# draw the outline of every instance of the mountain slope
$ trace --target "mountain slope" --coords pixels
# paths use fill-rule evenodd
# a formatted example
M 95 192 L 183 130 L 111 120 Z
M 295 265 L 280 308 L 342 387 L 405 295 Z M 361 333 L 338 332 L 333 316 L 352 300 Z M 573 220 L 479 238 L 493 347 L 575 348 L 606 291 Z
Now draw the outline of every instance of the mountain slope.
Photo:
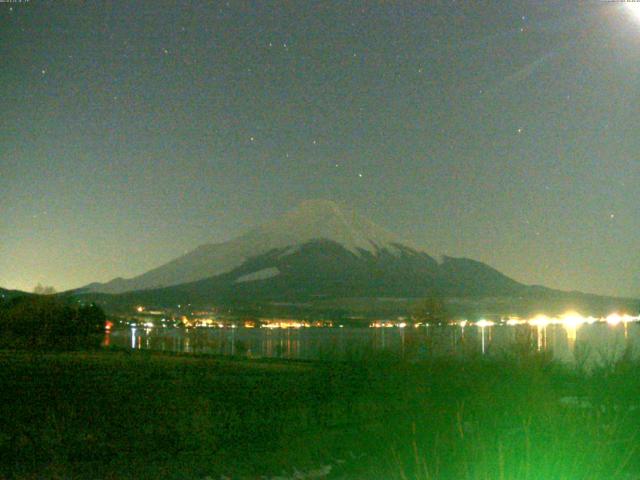
M 446 258 L 441 264 L 427 254 L 396 244 L 393 251 L 384 249 L 373 252 L 363 250 L 351 251 L 339 243 L 327 240 L 312 240 L 292 250 L 285 246 L 252 258 L 229 272 L 199 281 L 158 289 L 130 292 L 118 296 L 117 303 L 132 305 L 137 303 L 159 305 L 167 305 L 188 303 L 204 305 L 245 302 L 304 302 L 324 299 L 390 297 L 422 297 L 435 294 L 447 296 L 470 295 L 511 295 L 520 293 L 527 287 L 506 277 L 490 267 L 474 260 Z
M 109 311 L 131 312 L 133 307 L 140 305 L 174 308 L 179 305 L 195 308 L 219 307 L 229 312 L 254 315 L 318 315 L 322 318 L 335 318 L 353 315 L 355 311 L 372 317 L 405 315 L 416 298 L 434 295 L 449 298 L 452 313 L 467 318 L 485 314 L 530 316 L 542 312 L 559 314 L 568 310 L 577 310 L 587 314 L 605 315 L 615 310 L 637 312 L 637 300 L 605 297 L 574 292 L 564 292 L 537 286 L 529 286 L 518 283 L 485 264 L 470 259 L 446 257 L 440 264 L 426 253 L 396 244 L 393 253 L 386 249 L 370 252 L 365 250 L 351 251 L 338 243 L 326 240 L 313 240 L 295 248 L 283 247 L 249 259 L 240 266 L 222 274 L 198 281 L 157 289 L 142 290 L 113 295 L 93 293 L 86 294 L 87 300 L 96 301 Z
M 83 288 L 87 291 L 110 293 L 121 293 L 126 291 L 158 288 L 196 281 L 222 274 L 240 266 L 247 260 L 274 250 L 287 247 L 292 250 L 312 240 L 324 239 L 337 243 L 357 256 L 363 252 L 372 253 L 383 250 L 399 253 L 398 245 L 405 244 L 400 238 L 353 212 L 342 210 L 333 202 L 321 200 L 310 200 L 302 203 L 295 209 L 275 220 L 258 227 L 235 239 L 223 243 L 203 245 L 188 253 L 166 264 L 131 279 L 118 278 L 104 284 L 94 283 Z

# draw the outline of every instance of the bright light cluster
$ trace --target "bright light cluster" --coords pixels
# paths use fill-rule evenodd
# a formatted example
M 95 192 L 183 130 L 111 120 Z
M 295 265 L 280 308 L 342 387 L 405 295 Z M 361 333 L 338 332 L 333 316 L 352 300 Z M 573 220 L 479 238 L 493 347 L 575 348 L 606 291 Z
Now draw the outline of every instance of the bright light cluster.
M 623 323 L 638 321 L 640 320 L 640 316 L 633 316 L 626 314 L 621 315 L 617 313 L 613 313 L 606 317 L 605 320 L 608 324 L 612 325 L 616 325 L 622 322 Z
M 261 325 L 261 328 L 272 329 L 270 330 L 277 329 L 299 329 L 308 327 L 312 326 L 307 322 L 303 321 L 287 320 L 276 320 Z
M 640 316 L 634 316 L 627 314 L 613 313 L 605 317 L 598 318 L 591 316 L 586 317 L 574 311 L 569 311 L 559 316 L 553 317 L 542 314 L 539 314 L 529 319 L 522 319 L 518 317 L 510 317 L 499 322 L 511 326 L 522 325 L 526 324 L 541 328 L 551 325 L 561 325 L 567 327 L 577 327 L 584 324 L 592 324 L 598 322 L 605 322 L 613 326 L 623 323 L 623 324 L 640 321 Z M 472 325 L 482 328 L 493 326 L 497 323 L 484 319 L 480 319 Z M 457 323 L 460 328 L 466 326 L 468 322 L 465 319 Z
M 482 319 L 478 321 L 474 324 L 478 327 L 484 328 L 485 327 L 490 327 L 495 325 L 495 322 L 484 319 Z

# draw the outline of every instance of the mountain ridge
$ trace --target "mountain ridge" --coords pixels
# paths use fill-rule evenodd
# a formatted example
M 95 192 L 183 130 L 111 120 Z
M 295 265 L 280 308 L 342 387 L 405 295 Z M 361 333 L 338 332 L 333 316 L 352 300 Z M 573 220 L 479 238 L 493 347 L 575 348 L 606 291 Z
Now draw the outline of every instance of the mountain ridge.
M 157 289 L 142 290 L 120 294 L 122 298 L 129 298 L 156 304 L 236 302 L 245 300 L 254 301 L 289 301 L 298 302 L 316 298 L 400 296 L 405 297 L 418 297 L 429 295 L 485 294 L 489 291 L 496 294 L 512 294 L 525 287 L 494 269 L 469 259 L 446 257 L 443 263 L 439 263 L 427 253 L 400 247 L 394 252 L 384 249 L 371 252 L 364 250 L 353 252 L 336 242 L 325 240 L 312 240 L 292 251 L 286 246 L 249 259 L 237 268 L 219 275 L 196 281 Z M 481 270 L 481 275 L 468 275 L 467 264 Z
M 10 300 L 11 299 L 15 297 L 28 296 L 30 296 L 34 294 L 28 292 L 17 290 L 8 289 L 2 288 L 0 286 L 0 301 Z
M 326 239 L 342 244 L 349 250 L 355 253 L 362 251 L 374 252 L 380 250 L 398 251 L 398 245 L 410 246 L 410 243 L 351 210 L 341 208 L 334 202 L 327 200 L 307 200 L 278 218 L 251 229 L 246 233 L 225 242 L 204 244 L 185 254 L 140 275 L 127 279 L 119 277 L 105 283 L 92 283 L 80 289 L 86 291 L 108 293 L 123 293 L 127 291 L 161 288 L 199 280 L 222 274 L 240 266 L 247 259 L 267 252 L 276 248 L 289 247 L 293 249 L 311 240 Z

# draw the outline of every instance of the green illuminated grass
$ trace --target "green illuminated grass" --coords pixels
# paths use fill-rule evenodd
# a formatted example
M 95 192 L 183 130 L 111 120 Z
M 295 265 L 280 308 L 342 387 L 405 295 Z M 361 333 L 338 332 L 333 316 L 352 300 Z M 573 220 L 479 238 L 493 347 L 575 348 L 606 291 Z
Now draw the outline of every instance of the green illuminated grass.
M 33 354 L 3 352 L 0 361 L 0 478 L 218 478 L 222 473 L 234 478 L 256 478 L 331 465 L 333 478 L 518 480 L 547 479 L 637 479 L 640 472 L 637 432 L 640 428 L 640 366 L 627 357 L 588 372 L 563 367 L 542 356 L 527 351 L 492 360 L 479 358 L 434 360 L 414 365 L 385 355 L 371 354 L 349 362 L 282 362 L 105 351 L 92 353 Z

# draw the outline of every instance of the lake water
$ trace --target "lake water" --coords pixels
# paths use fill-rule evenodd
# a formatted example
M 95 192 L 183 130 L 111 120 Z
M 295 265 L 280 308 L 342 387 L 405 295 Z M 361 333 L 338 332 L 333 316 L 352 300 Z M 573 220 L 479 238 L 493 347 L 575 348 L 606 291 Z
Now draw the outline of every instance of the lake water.
M 358 358 L 374 352 L 386 351 L 411 360 L 417 360 L 433 356 L 478 354 L 493 355 L 510 350 L 516 345 L 528 345 L 533 349 L 553 352 L 554 358 L 569 362 L 583 361 L 585 357 L 589 363 L 614 358 L 640 342 L 640 324 L 633 322 L 612 325 L 603 322 L 576 326 L 553 325 L 541 326 L 522 325 L 466 326 L 428 326 L 397 328 L 295 328 L 279 329 L 257 328 L 142 328 L 118 329 L 107 333 L 104 344 L 128 348 L 193 353 L 299 359 L 341 359 Z

